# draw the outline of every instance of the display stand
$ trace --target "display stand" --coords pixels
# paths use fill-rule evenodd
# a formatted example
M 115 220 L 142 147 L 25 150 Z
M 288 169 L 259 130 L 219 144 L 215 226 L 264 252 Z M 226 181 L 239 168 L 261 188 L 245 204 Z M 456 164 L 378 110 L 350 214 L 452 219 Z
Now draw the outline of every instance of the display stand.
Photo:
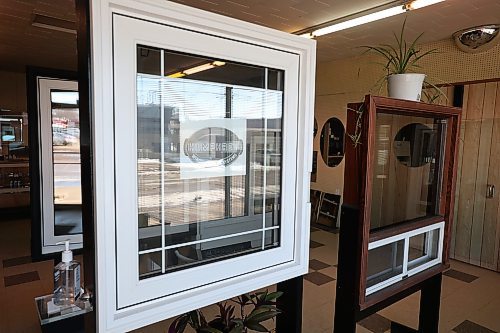
M 84 314 L 92 312 L 93 308 L 89 301 L 77 300 L 73 305 L 66 307 L 59 307 L 53 304 L 53 294 L 51 294 L 35 298 L 35 302 L 39 318 L 42 331 L 44 333 L 66 332 L 67 333 L 81 333 L 85 332 L 84 327 Z
M 342 207 L 341 218 L 334 331 L 345 333 L 355 332 L 357 322 L 416 292 L 421 291 L 419 325 L 417 330 L 392 322 L 391 332 L 438 332 L 442 272 L 449 267 L 449 248 L 455 187 L 458 135 L 461 109 L 379 97 L 366 96 L 364 104 L 348 104 L 347 132 L 353 139 L 346 143 L 346 163 L 344 183 L 344 203 Z

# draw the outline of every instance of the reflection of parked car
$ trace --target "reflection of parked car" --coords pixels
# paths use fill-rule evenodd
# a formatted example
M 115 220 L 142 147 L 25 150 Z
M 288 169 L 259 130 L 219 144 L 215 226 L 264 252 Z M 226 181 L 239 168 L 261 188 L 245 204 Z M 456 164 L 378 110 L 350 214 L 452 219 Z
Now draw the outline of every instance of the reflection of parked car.
M 59 132 L 53 132 L 53 145 L 58 146 L 72 144 L 76 144 L 79 142 L 78 138 L 72 135 Z

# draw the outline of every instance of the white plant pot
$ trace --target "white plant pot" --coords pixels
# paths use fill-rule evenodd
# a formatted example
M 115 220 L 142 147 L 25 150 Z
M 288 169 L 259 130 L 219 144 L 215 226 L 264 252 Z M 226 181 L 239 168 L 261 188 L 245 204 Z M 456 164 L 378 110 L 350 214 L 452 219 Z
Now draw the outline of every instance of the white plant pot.
M 406 73 L 408 74 L 395 74 L 388 76 L 387 80 L 388 82 L 388 93 L 389 97 L 394 98 L 415 101 L 420 101 L 421 97 L 423 81 L 424 81 L 426 75 L 424 74 Z

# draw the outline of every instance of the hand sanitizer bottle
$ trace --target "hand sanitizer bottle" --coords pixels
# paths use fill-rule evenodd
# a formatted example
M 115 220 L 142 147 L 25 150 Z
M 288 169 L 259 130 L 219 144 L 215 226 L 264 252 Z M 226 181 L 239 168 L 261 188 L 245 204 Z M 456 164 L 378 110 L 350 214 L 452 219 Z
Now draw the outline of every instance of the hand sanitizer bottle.
M 69 306 L 73 304 L 78 297 L 81 291 L 80 280 L 80 264 L 76 261 L 73 260 L 73 254 L 70 248 L 69 240 L 64 242 L 65 245 L 65 249 L 62 253 L 62 262 L 55 266 L 54 271 L 54 296 L 53 300 L 55 305 L 62 306 Z M 63 244 L 62 242 L 57 244 Z

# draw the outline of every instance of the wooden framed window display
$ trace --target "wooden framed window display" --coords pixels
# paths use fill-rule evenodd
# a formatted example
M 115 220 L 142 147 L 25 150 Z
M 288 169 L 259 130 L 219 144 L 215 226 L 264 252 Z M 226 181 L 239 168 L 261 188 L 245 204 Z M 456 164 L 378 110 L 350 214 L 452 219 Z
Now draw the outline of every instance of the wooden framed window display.
M 346 161 L 344 205 L 358 208 L 358 220 L 341 221 L 341 237 L 351 237 L 352 242 L 359 244 L 359 251 L 353 251 L 351 255 L 356 257 L 356 279 L 354 288 L 359 302 L 359 309 L 363 310 L 429 278 L 440 273 L 449 266 L 449 252 L 456 171 L 456 158 L 458 147 L 458 135 L 461 109 L 367 95 L 363 104 L 349 104 L 347 133 L 359 137 L 357 144 L 350 140 L 346 141 Z M 344 255 L 341 248 L 339 256 Z
M 308 271 L 309 219 L 310 214 L 309 189 L 312 155 L 315 42 L 170 2 L 149 1 L 103 0 L 94 2 L 93 17 L 95 122 L 97 275 L 99 332 L 120 332 L 133 329 L 260 288 L 304 274 Z

